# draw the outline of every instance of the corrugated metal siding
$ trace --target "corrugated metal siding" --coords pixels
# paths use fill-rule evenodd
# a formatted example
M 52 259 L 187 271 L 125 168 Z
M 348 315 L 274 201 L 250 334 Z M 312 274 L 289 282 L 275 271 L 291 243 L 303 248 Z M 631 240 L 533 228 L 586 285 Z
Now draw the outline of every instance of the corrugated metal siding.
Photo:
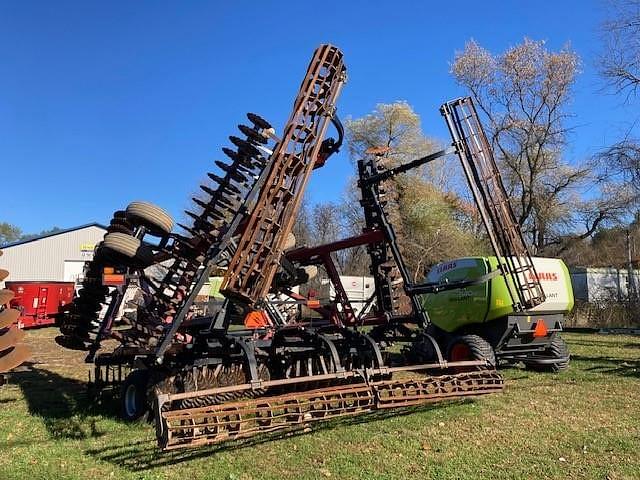
M 93 246 L 102 239 L 106 231 L 98 226 L 88 226 L 88 227 L 36 240 L 15 246 L 2 248 L 3 254 L 0 258 L 0 267 L 9 271 L 10 275 L 6 280 L 13 281 L 64 281 L 64 260 L 79 261 L 91 260 L 93 253 Z
M 574 288 L 574 295 L 576 299 L 592 302 L 619 301 L 625 301 L 630 297 L 629 289 L 630 285 L 629 273 L 627 269 L 604 268 L 590 268 L 578 267 L 571 269 L 571 275 Z M 633 270 L 631 279 L 634 283 L 636 290 L 640 284 L 640 270 Z

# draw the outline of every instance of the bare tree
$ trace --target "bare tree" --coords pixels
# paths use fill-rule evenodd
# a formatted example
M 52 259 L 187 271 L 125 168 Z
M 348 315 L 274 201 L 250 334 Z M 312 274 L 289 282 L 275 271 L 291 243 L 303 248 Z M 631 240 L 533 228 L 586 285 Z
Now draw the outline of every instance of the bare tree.
M 311 215 L 308 197 L 305 195 L 302 201 L 294 224 L 293 231 L 296 241 L 296 246 L 312 245 L 312 234 Z
M 626 94 L 625 100 L 630 101 L 637 93 L 640 86 L 640 0 L 609 0 L 609 17 L 602 23 L 603 43 L 602 52 L 598 60 L 598 65 L 600 72 L 608 87 L 612 88 L 618 94 Z M 631 128 L 626 137 L 599 153 L 597 157 L 604 166 L 609 177 L 618 183 L 620 189 L 626 190 L 632 193 L 636 211 L 640 206 L 638 202 L 640 198 L 640 140 L 632 136 Z
M 630 139 L 626 139 L 613 145 L 600 154 L 602 163 L 608 166 L 610 175 L 619 176 L 633 189 L 640 195 L 640 143 Z
M 604 47 L 599 59 L 599 69 L 607 84 L 618 93 L 625 92 L 629 95 L 635 95 L 640 87 L 640 0 L 609 0 L 609 18 L 603 23 L 602 28 Z
M 458 83 L 469 89 L 488 121 L 488 134 L 500 165 L 504 180 L 520 225 L 537 253 L 557 248 L 568 239 L 585 238 L 595 232 L 598 227 L 620 214 L 619 202 L 610 203 L 614 198 L 607 195 L 595 161 L 590 160 L 579 163 L 569 163 L 562 158 L 568 132 L 567 121 L 569 115 L 567 109 L 579 64 L 578 56 L 567 47 L 558 52 L 550 52 L 542 41 L 525 40 L 499 55 L 493 55 L 472 40 L 467 43 L 464 50 L 456 53 L 451 71 Z M 580 193 L 590 189 L 588 198 Z

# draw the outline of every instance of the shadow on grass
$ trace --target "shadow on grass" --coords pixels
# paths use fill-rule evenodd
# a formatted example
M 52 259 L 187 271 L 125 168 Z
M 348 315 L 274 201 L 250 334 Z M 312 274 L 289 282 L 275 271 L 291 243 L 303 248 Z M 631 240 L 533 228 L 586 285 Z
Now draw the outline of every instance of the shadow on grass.
M 54 372 L 40 368 L 35 364 L 27 363 L 28 370 L 14 374 L 14 383 L 20 387 L 27 402 L 29 412 L 42 418 L 46 428 L 52 437 L 68 439 L 75 439 L 98 438 L 104 434 L 96 429 L 96 416 L 115 417 L 116 412 L 108 408 L 109 403 L 99 404 L 90 400 L 85 382 L 62 376 Z
M 138 472 L 212 456 L 224 452 L 232 450 L 236 451 L 285 438 L 293 438 L 303 435 L 312 435 L 318 432 L 351 425 L 376 422 L 389 418 L 437 409 L 447 408 L 457 405 L 472 403 L 473 399 L 466 399 L 439 404 L 374 411 L 370 413 L 352 417 L 344 417 L 314 424 L 311 431 L 307 433 L 302 430 L 274 432 L 260 435 L 247 439 L 223 442 L 223 443 L 195 448 L 187 448 L 165 452 L 161 451 L 155 441 L 128 442 L 121 445 L 108 446 L 98 449 L 91 449 L 84 452 L 99 460 L 108 462 L 133 472 Z
M 575 345 L 590 347 L 620 348 L 640 348 L 640 342 L 636 343 L 629 343 L 623 344 L 612 341 L 607 341 L 591 339 L 585 339 L 583 340 L 570 340 L 567 342 L 570 348 Z
M 597 364 L 586 367 L 580 366 L 580 370 L 591 372 L 603 373 L 635 378 L 640 378 L 640 360 L 634 360 L 611 357 L 603 356 L 595 356 L 571 355 L 571 360 L 577 362 L 587 362 L 593 364 Z

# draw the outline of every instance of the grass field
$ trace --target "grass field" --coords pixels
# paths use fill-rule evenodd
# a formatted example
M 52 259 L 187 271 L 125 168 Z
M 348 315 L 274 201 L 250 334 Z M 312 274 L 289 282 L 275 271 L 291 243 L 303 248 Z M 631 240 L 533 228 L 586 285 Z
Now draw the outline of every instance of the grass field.
M 498 479 L 563 478 L 623 479 L 640 478 L 640 337 L 612 335 L 566 334 L 573 356 L 570 370 L 559 375 L 533 373 L 516 368 L 503 370 L 507 383 L 504 393 L 475 400 L 410 410 L 394 416 L 373 416 L 317 427 L 309 434 L 165 454 L 157 450 L 151 425 L 128 425 L 117 420 L 115 405 L 90 405 L 84 392 L 87 373 L 82 354 L 63 350 L 54 344 L 55 329 L 29 331 L 27 338 L 35 353 L 32 366 L 12 376 L 11 383 L 0 389 L 0 479 L 74 479 L 79 478 L 154 479 L 204 479 L 427 478 Z

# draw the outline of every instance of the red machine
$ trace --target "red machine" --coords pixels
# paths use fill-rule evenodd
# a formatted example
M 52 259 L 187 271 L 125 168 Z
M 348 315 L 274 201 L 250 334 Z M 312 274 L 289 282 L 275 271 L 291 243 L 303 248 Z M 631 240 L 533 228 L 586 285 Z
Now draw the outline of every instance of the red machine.
M 19 328 L 30 328 L 55 324 L 55 317 L 59 312 L 60 308 L 73 301 L 75 283 L 71 282 L 7 281 L 6 288 L 14 292 L 15 296 L 10 303 L 11 308 L 17 309 L 21 312 L 17 323 Z

